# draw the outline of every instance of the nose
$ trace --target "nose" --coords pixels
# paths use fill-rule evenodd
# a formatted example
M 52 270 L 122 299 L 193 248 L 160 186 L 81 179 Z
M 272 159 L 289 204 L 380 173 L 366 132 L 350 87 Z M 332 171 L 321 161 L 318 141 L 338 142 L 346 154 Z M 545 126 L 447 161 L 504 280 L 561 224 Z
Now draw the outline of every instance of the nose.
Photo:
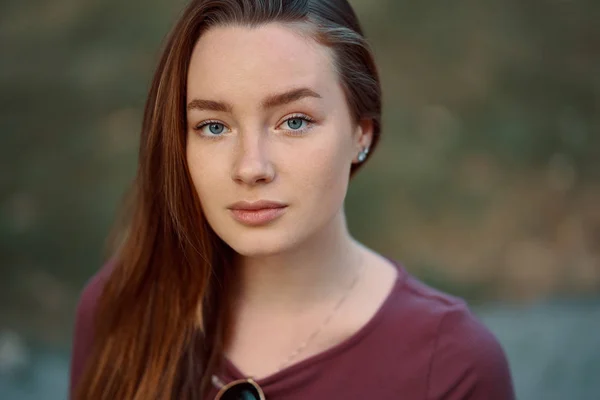
M 265 138 L 261 135 L 242 135 L 239 136 L 239 140 L 236 147 L 234 165 L 232 169 L 232 178 L 234 181 L 248 185 L 254 185 L 271 182 L 275 176 L 275 171 L 267 152 L 267 144 Z

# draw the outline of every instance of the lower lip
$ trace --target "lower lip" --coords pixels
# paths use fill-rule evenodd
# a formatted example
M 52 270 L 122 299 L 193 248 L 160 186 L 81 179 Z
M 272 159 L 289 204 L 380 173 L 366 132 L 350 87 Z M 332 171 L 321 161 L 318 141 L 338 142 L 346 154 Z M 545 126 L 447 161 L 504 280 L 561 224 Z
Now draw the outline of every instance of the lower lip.
M 237 221 L 246 225 L 255 226 L 266 224 L 276 219 L 282 215 L 285 211 L 286 207 L 281 207 L 279 208 L 274 208 L 254 210 L 248 210 L 232 209 L 231 212 L 233 216 Z

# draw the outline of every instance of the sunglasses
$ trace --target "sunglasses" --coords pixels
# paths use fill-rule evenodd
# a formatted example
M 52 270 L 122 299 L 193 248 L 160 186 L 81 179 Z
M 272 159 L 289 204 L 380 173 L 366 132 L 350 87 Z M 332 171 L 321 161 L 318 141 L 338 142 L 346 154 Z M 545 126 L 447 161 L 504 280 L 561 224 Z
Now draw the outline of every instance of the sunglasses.
M 214 385 L 218 387 L 219 391 L 214 400 L 266 400 L 263 391 L 255 381 L 250 378 L 238 380 L 225 384 L 217 377 L 213 375 L 212 380 Z

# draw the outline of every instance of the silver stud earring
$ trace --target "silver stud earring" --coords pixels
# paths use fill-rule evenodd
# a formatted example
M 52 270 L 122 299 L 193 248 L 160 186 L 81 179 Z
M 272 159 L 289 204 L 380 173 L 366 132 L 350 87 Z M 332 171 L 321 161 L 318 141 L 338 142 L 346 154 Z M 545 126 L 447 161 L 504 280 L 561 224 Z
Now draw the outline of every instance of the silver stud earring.
M 358 161 L 361 163 L 365 161 L 369 152 L 369 148 L 367 147 L 365 148 L 359 152 L 358 157 Z

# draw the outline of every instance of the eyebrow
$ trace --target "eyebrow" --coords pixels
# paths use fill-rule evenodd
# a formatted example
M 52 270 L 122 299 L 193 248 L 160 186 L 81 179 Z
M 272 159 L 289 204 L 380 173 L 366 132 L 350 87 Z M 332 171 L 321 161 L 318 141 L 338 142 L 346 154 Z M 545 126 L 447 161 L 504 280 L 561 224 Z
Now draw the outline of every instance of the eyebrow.
M 308 88 L 298 88 L 283 93 L 270 96 L 265 99 L 261 104 L 264 109 L 272 108 L 283 105 L 291 103 L 307 97 L 318 98 L 322 98 L 319 94 L 312 90 Z
M 296 88 L 282 93 L 269 96 L 261 102 L 261 106 L 263 109 L 267 109 L 291 103 L 307 97 L 318 98 L 322 98 L 318 93 L 308 88 Z M 200 110 L 216 111 L 221 112 L 232 112 L 233 107 L 228 103 L 209 100 L 197 99 L 193 99 L 187 106 L 187 110 L 197 109 Z
M 213 111 L 224 112 L 231 112 L 232 108 L 229 104 L 215 101 L 199 99 L 193 99 L 187 106 L 187 110 L 192 110 L 192 109 Z

